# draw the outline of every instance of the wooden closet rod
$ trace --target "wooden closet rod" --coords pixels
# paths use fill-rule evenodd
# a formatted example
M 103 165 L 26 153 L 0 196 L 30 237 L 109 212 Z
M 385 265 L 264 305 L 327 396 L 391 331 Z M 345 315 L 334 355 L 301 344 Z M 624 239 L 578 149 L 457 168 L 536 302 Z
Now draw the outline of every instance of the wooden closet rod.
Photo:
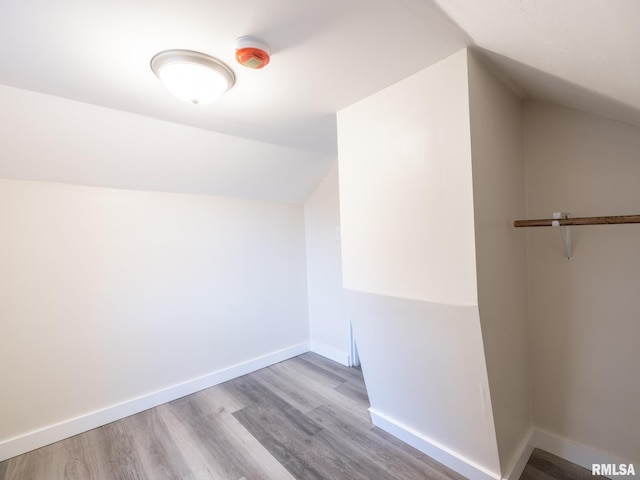
M 611 216 L 591 217 L 571 218 L 523 220 L 518 220 L 514 221 L 514 227 L 535 227 L 554 226 L 553 221 L 558 226 L 591 225 L 620 224 L 640 223 L 640 215 L 624 215 L 622 216 Z

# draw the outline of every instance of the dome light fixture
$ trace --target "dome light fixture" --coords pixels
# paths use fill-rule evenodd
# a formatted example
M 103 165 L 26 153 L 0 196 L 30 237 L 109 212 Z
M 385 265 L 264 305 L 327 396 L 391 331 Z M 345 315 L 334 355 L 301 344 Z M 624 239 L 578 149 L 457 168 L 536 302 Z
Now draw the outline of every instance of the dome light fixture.
M 186 102 L 194 104 L 202 104 L 211 103 L 232 87 L 235 81 L 235 77 L 232 70 L 219 60 L 208 55 L 196 51 L 175 49 L 163 51 L 155 55 L 151 61 L 151 69 L 162 82 L 169 92 Z

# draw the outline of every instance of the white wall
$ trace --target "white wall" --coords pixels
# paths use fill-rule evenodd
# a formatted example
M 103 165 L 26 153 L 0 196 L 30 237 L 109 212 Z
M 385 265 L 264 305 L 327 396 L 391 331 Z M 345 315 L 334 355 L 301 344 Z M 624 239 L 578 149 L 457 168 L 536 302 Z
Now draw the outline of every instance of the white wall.
M 532 370 L 533 419 L 535 426 L 558 436 L 636 464 L 640 465 L 640 383 L 638 375 L 640 371 L 640 318 L 636 301 L 640 284 L 640 226 L 634 225 L 572 227 L 574 259 L 564 260 L 560 233 L 554 228 L 527 228 L 530 357 Z M 640 206 L 640 161 L 640 128 L 564 108 L 530 102 L 525 109 L 525 137 L 527 218 L 547 218 L 555 211 L 567 211 L 577 216 L 637 214 Z
M 513 228 L 513 220 L 525 217 L 525 192 L 523 140 L 523 110 L 521 101 L 500 81 L 487 68 L 475 55 L 469 54 L 469 77 L 471 140 L 473 163 L 473 181 L 478 298 L 481 324 L 502 473 L 509 472 L 517 461 L 531 428 L 527 347 L 526 302 L 526 256 L 525 231 Z
M 338 178 L 338 166 L 336 162 L 304 205 L 306 241 L 308 298 L 311 347 L 313 351 L 346 365 L 351 365 L 350 326 L 342 282 L 341 244 L 336 232 L 340 225 Z
M 473 216 L 473 202 L 466 64 L 465 55 L 460 53 L 339 112 L 338 133 L 340 168 L 340 189 L 343 200 L 340 205 L 343 222 L 343 279 L 345 289 L 453 305 L 477 305 Z
M 85 415 L 300 344 L 308 348 L 305 252 L 303 206 L 296 205 L 196 195 L 128 191 L 28 181 L 0 180 L 0 315 L 3 341 L 0 351 L 0 377 L 2 384 L 0 442 Z
M 344 285 L 349 290 L 347 298 L 375 421 L 381 421 L 395 433 L 411 438 L 424 450 L 470 477 L 483 478 L 499 476 L 499 462 L 477 304 L 476 274 L 467 56 L 464 50 L 338 113 L 338 130 Z

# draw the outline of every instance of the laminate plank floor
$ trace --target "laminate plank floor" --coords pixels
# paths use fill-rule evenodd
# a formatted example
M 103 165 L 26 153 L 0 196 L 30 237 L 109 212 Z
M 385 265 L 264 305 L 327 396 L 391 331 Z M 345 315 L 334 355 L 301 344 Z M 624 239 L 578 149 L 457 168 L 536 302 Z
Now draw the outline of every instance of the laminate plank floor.
M 555 479 L 570 480 L 584 480 L 599 479 L 606 480 L 606 477 L 592 475 L 591 471 L 545 451 L 539 449 L 535 449 L 532 454 L 519 480 L 551 480 Z
M 323 480 L 459 480 L 463 477 L 371 424 L 367 410 L 369 405 L 361 369 L 344 367 L 311 352 L 264 369 L 0 463 L 1 480 Z
M 360 369 L 344 367 L 311 352 L 264 369 L 0 463 L 0 480 L 307 480 L 448 480 L 465 478 L 370 423 L 366 390 Z M 536 448 L 519 480 L 548 480 L 553 479 L 584 480 L 594 478 L 589 471 Z

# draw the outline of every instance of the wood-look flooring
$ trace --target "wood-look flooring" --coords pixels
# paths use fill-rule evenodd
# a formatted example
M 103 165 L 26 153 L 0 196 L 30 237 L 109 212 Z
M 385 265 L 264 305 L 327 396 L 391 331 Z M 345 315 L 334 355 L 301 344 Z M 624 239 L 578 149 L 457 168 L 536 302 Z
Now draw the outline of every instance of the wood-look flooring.
M 592 475 L 591 471 L 545 451 L 539 449 L 535 449 L 532 454 L 519 480 L 550 480 L 555 479 L 578 480 L 606 479 L 606 477 Z
M 343 367 L 311 352 L 250 374 L 0 463 L 0 479 L 5 480 L 212 480 L 312 480 L 390 480 L 459 479 L 463 477 L 372 425 L 367 412 L 368 400 L 360 369 Z
M 360 369 L 344 367 L 311 352 L 250 374 L 0 463 L 0 480 L 344 480 L 461 480 L 462 476 L 372 425 L 367 410 L 369 404 Z M 535 450 L 519 480 L 581 479 L 594 478 L 589 471 L 541 450 Z

